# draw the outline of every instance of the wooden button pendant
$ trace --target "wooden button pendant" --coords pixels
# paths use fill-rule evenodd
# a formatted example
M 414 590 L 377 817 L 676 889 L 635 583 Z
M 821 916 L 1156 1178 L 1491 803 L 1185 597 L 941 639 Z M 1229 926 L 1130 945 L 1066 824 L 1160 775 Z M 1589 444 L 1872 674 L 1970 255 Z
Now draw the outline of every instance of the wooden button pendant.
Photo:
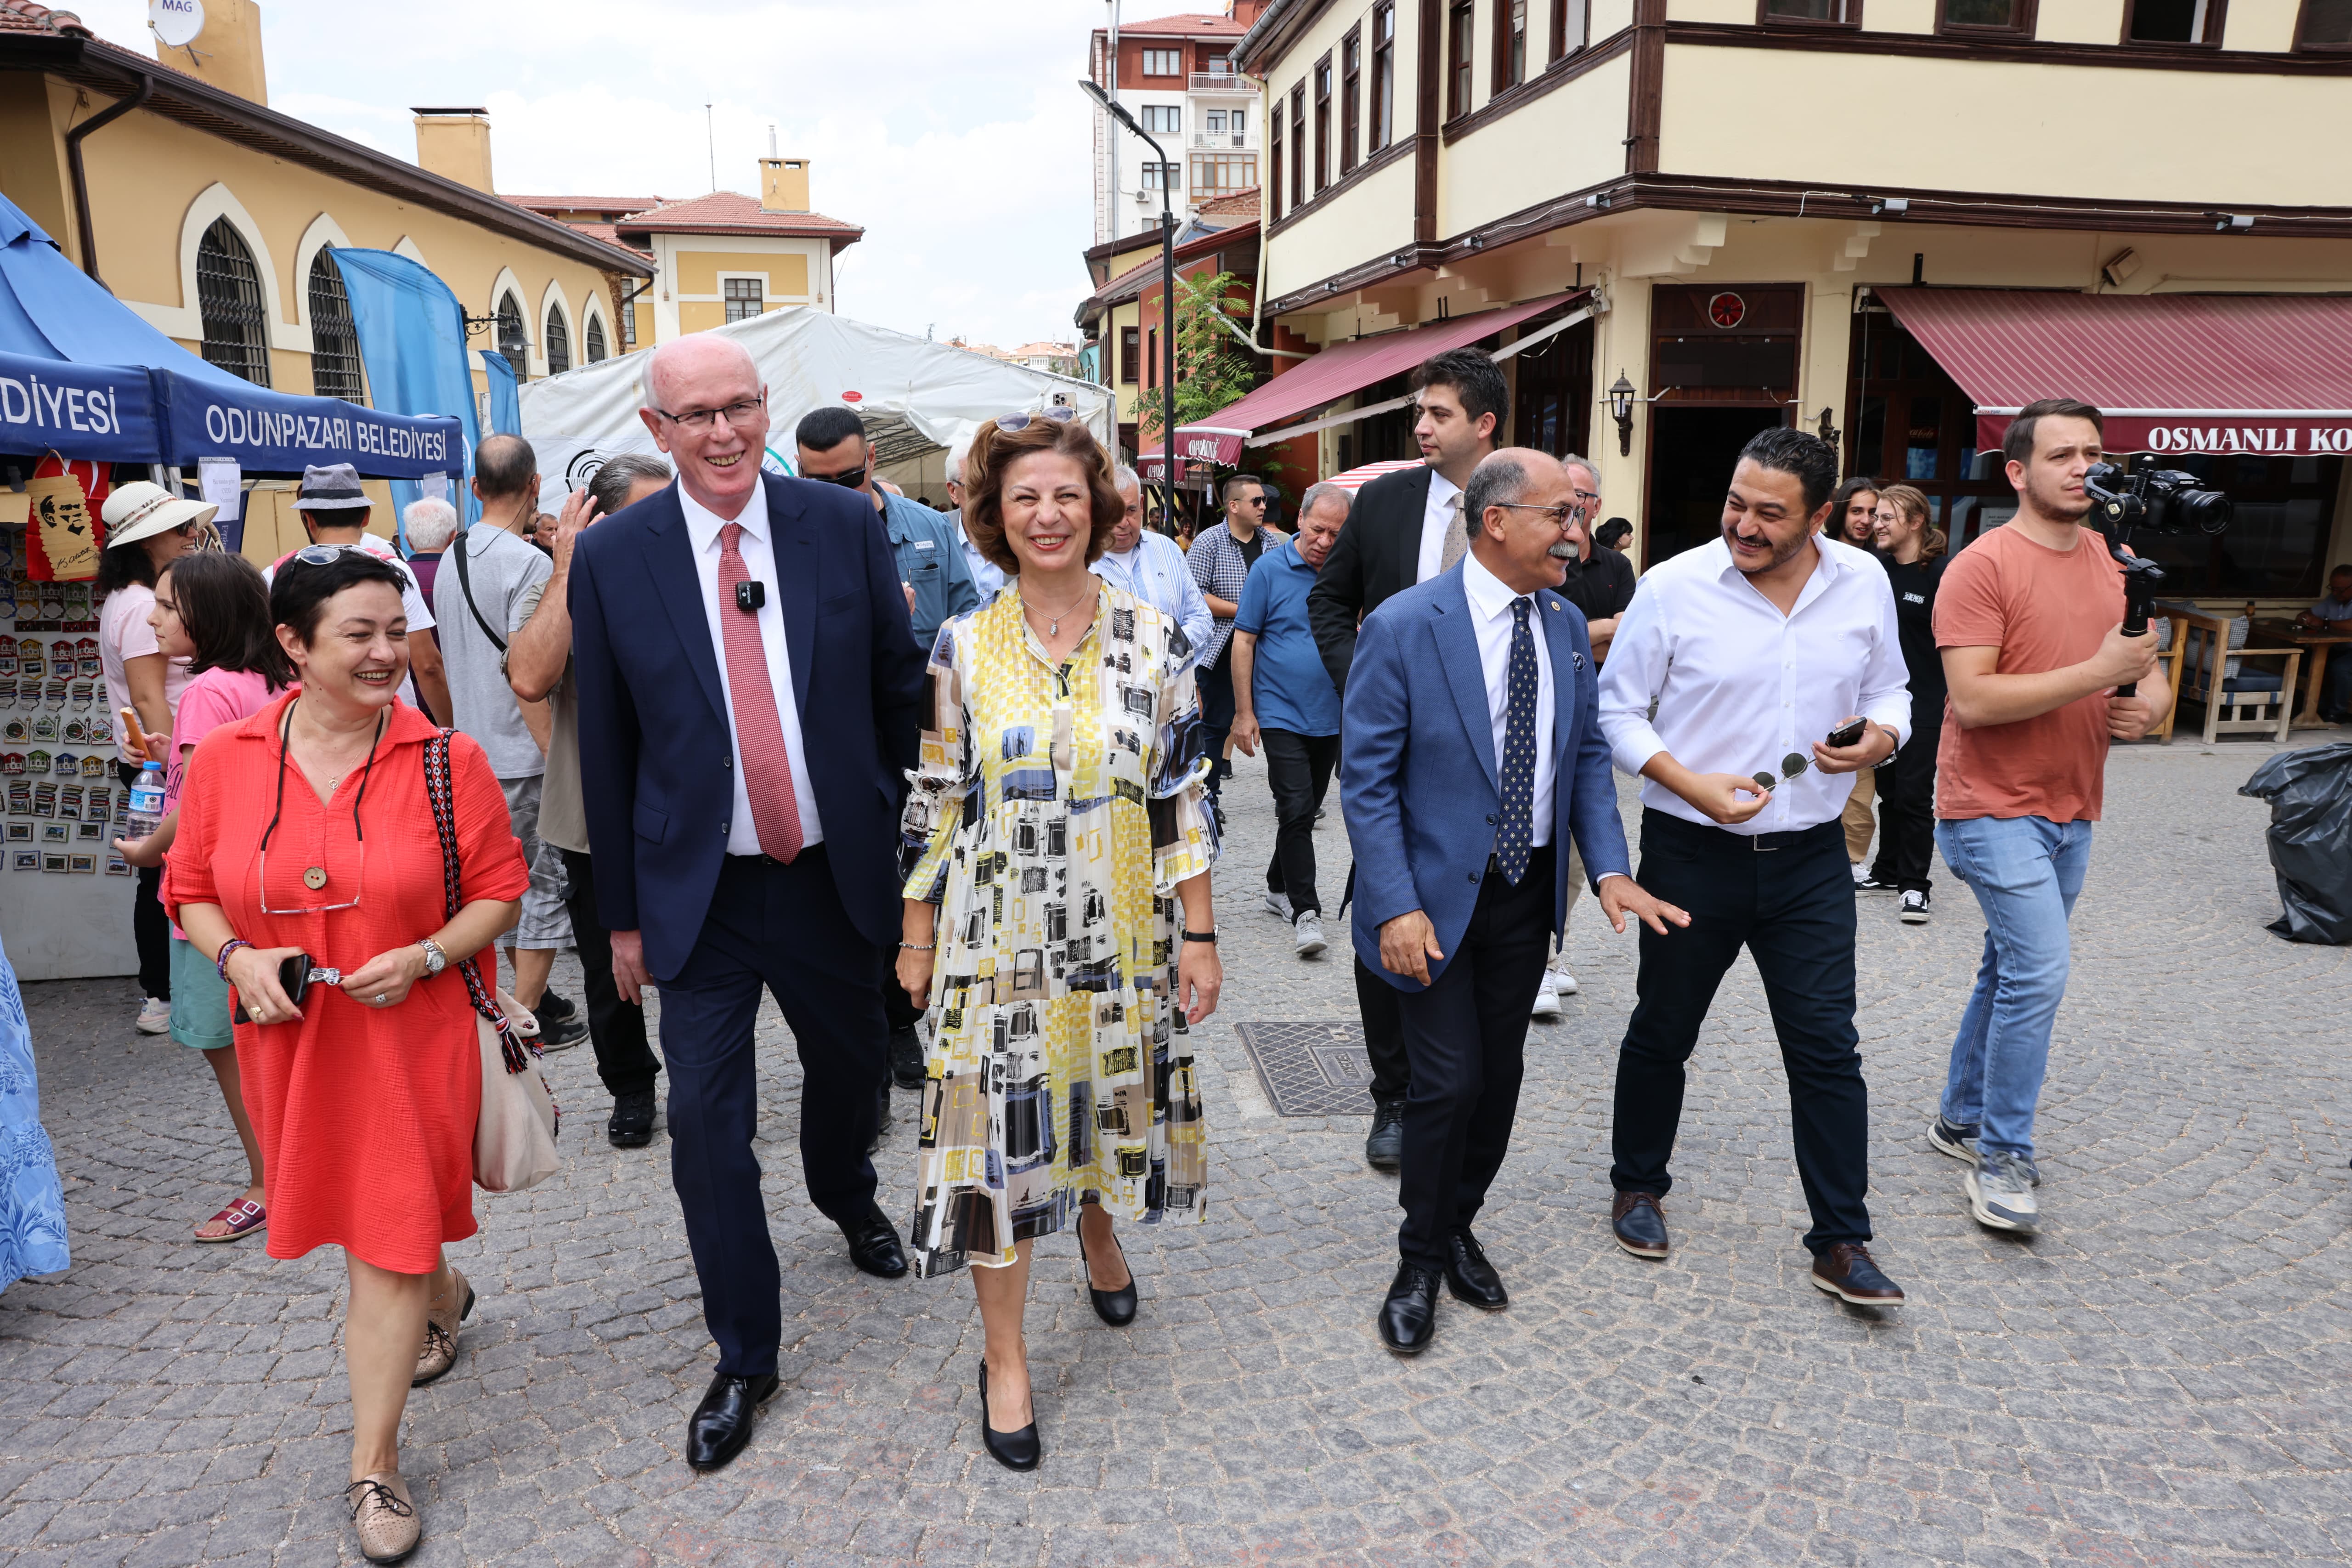
M 314 891 L 323 887 L 328 879 L 327 873 L 323 868 L 314 866 L 305 869 L 302 875 L 302 880 L 307 888 Z

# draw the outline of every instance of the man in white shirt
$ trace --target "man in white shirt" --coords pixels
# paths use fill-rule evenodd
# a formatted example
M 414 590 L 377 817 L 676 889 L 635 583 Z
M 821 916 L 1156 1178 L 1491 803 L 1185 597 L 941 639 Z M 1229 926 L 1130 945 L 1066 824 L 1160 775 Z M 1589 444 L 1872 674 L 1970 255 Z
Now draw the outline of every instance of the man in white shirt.
M 1119 466 L 1113 478 L 1126 510 L 1115 529 L 1109 545 L 1094 568 L 1103 580 L 1144 600 L 1177 620 L 1196 660 L 1209 643 L 1214 623 L 1213 614 L 1182 550 L 1170 537 L 1145 528 L 1140 479 L 1131 467 Z
M 1612 1229 L 1621 1246 L 1637 1257 L 1664 1258 L 1669 1244 L 1662 1210 L 1689 1058 L 1722 975 L 1746 946 L 1765 984 L 1789 1079 L 1798 1173 L 1811 1210 L 1815 1286 L 1856 1305 L 1895 1305 L 1904 1295 L 1870 1260 L 1866 1149 L 1869 1113 L 1854 1026 L 1854 896 L 1839 819 L 1855 771 L 1890 757 L 1910 731 L 1908 683 L 1886 574 L 1867 553 L 1819 536 L 1829 517 L 1837 456 L 1826 443 L 1792 428 L 1764 430 L 1741 452 L 1724 506 L 1721 539 L 1653 566 L 1622 617 L 1601 679 L 1600 719 L 1620 768 L 1643 777 L 1642 883 L 1692 912 L 1692 926 L 1668 940 L 1642 936 L 1637 1003 L 1621 1047 L 1615 1092 Z M 1826 740 L 1860 716 L 1860 735 L 1843 745 Z
M 970 442 L 966 438 L 950 447 L 946 464 L 946 486 L 954 510 L 950 513 L 950 521 L 982 605 L 992 602 L 1008 581 L 1007 574 L 974 547 L 963 525 L 962 511 L 965 502 L 962 476 Z

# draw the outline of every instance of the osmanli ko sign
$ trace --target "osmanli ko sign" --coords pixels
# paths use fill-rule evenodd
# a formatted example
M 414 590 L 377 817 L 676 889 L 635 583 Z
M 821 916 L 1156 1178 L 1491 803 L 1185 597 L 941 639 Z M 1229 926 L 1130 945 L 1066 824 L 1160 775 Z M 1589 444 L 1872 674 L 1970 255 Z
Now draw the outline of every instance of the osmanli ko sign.
M 2165 455 L 2352 456 L 2352 409 L 2305 410 L 2200 410 L 2103 409 L 2105 449 L 2111 453 L 2147 452 Z M 1978 449 L 1997 448 L 2017 409 L 1976 408 Z

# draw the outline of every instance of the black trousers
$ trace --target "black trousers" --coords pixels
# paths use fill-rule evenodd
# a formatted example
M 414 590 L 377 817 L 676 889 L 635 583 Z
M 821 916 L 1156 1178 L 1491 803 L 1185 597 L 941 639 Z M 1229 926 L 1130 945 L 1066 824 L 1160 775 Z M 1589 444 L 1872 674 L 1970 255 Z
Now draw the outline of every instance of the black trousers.
M 1295 911 L 1322 912 L 1316 884 L 1316 861 L 1313 834 L 1317 814 L 1321 808 L 1339 758 L 1339 736 L 1307 735 L 1286 730 L 1269 729 L 1260 731 L 1277 816 L 1276 845 L 1266 872 L 1269 889 L 1287 895 Z
M 1202 725 L 1205 748 L 1213 763 L 1206 786 L 1213 796 L 1220 793 L 1223 782 L 1232 774 L 1232 766 L 1224 752 L 1235 713 L 1235 699 L 1232 683 L 1231 640 L 1213 665 L 1201 667 L 1196 673 L 1196 689 L 1202 708 Z
M 132 931 L 138 964 L 138 977 L 143 996 L 169 1002 L 172 996 L 170 968 L 170 921 L 160 905 L 160 883 L 163 867 L 137 868 L 133 894 Z M 126 792 L 135 782 L 142 770 L 118 760 L 113 766 Z M 108 830 L 110 839 L 117 830 L 110 824 Z
M 609 935 L 597 918 L 592 859 L 588 854 L 560 849 L 567 881 L 566 903 L 583 970 L 588 1027 L 601 1080 L 613 1096 L 652 1089 L 662 1066 L 649 1045 L 642 1006 L 621 998 L 613 977 Z
M 1640 886 L 1689 911 L 1692 924 L 1662 936 L 1642 928 L 1636 1005 L 1621 1047 L 1614 1098 L 1612 1187 L 1665 1195 L 1685 1088 L 1685 1069 L 1721 978 L 1745 944 L 1761 974 L 1789 1083 L 1797 1168 L 1813 1224 L 1804 1242 L 1816 1254 L 1839 1242 L 1866 1242 L 1872 1236 L 1866 1206 L 1868 1108 L 1855 1032 L 1854 896 L 1841 824 L 1834 819 L 1801 832 L 1750 838 L 1648 809 L 1643 815 Z
M 1934 787 L 1941 725 L 1939 717 L 1933 722 L 1923 722 L 1895 755 L 1877 769 L 1876 784 L 1880 805 L 1881 846 L 1871 873 L 1874 879 L 1895 884 L 1901 890 L 1930 891 L 1929 871 L 1934 855 Z
M 1483 880 L 1470 921 L 1437 982 L 1423 992 L 1395 992 L 1412 1078 L 1405 1104 L 1399 1200 L 1406 1214 L 1398 1237 L 1403 1260 L 1433 1270 L 1444 1268 L 1448 1236 L 1473 1222 L 1504 1159 L 1520 1091 L 1530 1004 L 1549 955 L 1555 847 L 1534 849 L 1520 881 L 1514 887 L 1490 868 Z
M 839 1223 L 865 1215 L 873 1205 L 877 1178 L 866 1152 L 878 1124 L 876 1091 L 887 1061 L 877 949 L 856 930 L 838 897 L 823 844 L 786 866 L 763 857 L 728 857 L 695 948 L 677 974 L 661 982 L 661 1036 L 670 1078 L 668 1110 L 673 1173 L 721 1373 L 751 1377 L 774 1372 L 781 1333 L 780 1274 L 761 1190 L 761 1167 L 752 1149 L 759 1117 L 754 1021 L 762 987 L 773 994 L 794 1037 L 804 1077 L 798 1132 L 804 1180 L 814 1206 Z

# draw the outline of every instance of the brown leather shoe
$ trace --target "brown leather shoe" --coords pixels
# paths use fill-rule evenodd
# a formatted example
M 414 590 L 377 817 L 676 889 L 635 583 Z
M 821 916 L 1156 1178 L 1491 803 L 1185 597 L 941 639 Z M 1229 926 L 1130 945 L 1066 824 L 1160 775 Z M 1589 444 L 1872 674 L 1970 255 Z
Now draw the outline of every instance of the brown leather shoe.
M 412 1379 L 412 1386 L 419 1386 L 437 1379 L 452 1369 L 457 1354 L 457 1335 L 462 1321 L 471 1313 L 477 1298 L 462 1273 L 452 1267 L 452 1285 L 446 1294 L 430 1299 L 425 1338 Z
M 1887 1306 L 1903 1304 L 1906 1294 L 1876 1267 L 1864 1246 L 1840 1242 L 1816 1257 L 1811 1272 L 1811 1280 L 1818 1289 L 1855 1305 Z
M 395 1469 L 370 1473 L 345 1489 L 344 1499 L 364 1557 L 371 1563 L 396 1563 L 412 1553 L 421 1541 L 421 1523 L 405 1483 Z
M 1620 1247 L 1633 1256 L 1654 1260 L 1665 1258 L 1669 1251 L 1669 1237 L 1659 1198 L 1649 1193 L 1619 1191 L 1613 1195 L 1612 1226 L 1613 1235 Z

